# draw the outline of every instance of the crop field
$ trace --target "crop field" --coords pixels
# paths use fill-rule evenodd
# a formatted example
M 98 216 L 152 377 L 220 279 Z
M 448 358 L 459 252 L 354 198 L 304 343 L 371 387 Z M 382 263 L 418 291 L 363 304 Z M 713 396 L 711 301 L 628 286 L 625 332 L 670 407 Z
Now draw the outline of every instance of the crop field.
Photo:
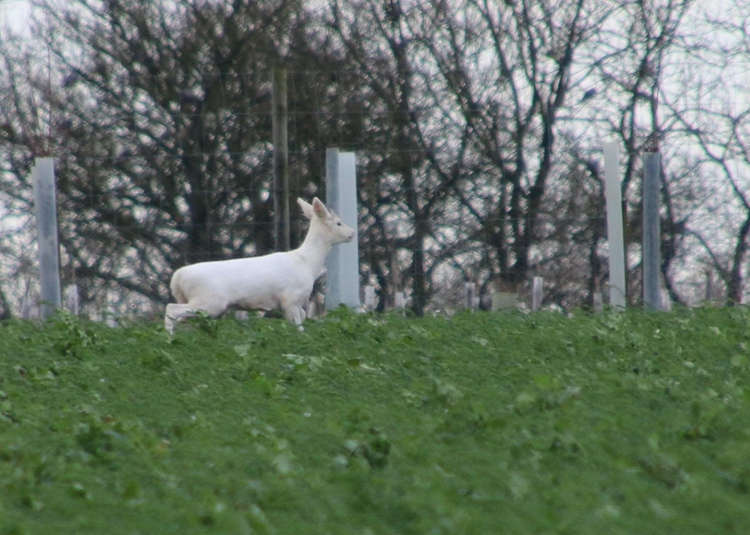
M 157 323 L 135 323 L 113 328 L 61 314 L 46 324 L 16 321 L 0 322 L 0 534 L 434 534 L 698 534 L 747 533 L 750 517 L 750 309 L 739 307 L 651 313 L 640 311 L 575 315 L 467 312 L 450 317 L 354 314 L 341 310 L 305 324 L 304 333 L 278 319 L 200 320 L 180 326 L 173 341 Z

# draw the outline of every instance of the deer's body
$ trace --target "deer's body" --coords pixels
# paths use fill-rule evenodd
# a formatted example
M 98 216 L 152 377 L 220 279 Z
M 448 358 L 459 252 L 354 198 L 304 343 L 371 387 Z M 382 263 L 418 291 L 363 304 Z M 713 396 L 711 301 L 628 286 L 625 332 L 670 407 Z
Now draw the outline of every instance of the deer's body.
M 228 260 L 203 262 L 186 266 L 176 270 L 171 279 L 170 288 L 177 302 L 168 304 L 165 315 L 165 328 L 172 335 L 176 322 L 203 312 L 215 318 L 231 308 L 250 310 L 255 309 L 267 310 L 281 309 L 287 319 L 299 327 L 305 319 L 305 309 L 315 281 L 323 271 L 326 258 L 332 246 L 352 239 L 355 232 L 332 213 L 316 198 L 311 205 L 300 199 L 298 201 L 306 217 L 310 218 L 310 227 L 302 245 L 294 250 L 261 256 Z

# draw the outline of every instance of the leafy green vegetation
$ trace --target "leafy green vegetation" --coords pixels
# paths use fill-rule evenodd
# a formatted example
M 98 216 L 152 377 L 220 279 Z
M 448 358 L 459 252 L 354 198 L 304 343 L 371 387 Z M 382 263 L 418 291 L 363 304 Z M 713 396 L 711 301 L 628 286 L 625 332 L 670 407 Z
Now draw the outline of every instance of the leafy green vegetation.
M 183 325 L 171 342 L 160 326 L 145 323 L 112 328 L 62 315 L 45 325 L 13 321 L 0 324 L 0 533 L 233 533 L 289 534 L 624 533 L 744 533 L 750 520 L 750 310 L 738 307 L 654 313 L 636 311 L 567 317 L 559 314 L 465 313 L 449 318 L 358 315 L 339 310 L 299 331 L 282 320 L 254 319 L 244 323 L 229 319 Z

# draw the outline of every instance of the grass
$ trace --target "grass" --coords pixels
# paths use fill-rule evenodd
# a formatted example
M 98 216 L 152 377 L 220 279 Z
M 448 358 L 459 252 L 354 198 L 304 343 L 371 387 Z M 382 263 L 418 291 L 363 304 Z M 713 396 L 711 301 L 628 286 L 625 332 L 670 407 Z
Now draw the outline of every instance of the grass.
M 11 321 L 0 324 L 0 534 L 85 533 L 436 534 L 744 533 L 750 520 L 750 310 L 741 307 L 653 313 L 637 311 L 591 315 L 464 313 L 451 318 L 357 315 L 337 310 L 322 321 L 310 321 L 302 334 L 282 320 L 202 320 L 181 328 L 171 343 L 161 327 L 147 323 L 111 328 L 62 315 L 45 324 Z

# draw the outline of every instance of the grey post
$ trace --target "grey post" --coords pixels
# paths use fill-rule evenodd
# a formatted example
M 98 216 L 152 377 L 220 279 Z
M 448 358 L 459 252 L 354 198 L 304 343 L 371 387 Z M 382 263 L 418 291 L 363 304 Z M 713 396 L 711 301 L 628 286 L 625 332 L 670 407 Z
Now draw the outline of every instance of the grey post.
M 61 305 L 61 291 L 59 271 L 59 258 L 55 191 L 54 160 L 50 158 L 37 158 L 32 173 L 34 199 L 38 233 L 38 242 L 40 273 L 40 307 L 42 319 L 48 319 Z
M 643 257 L 642 261 L 643 291 L 644 305 L 648 308 L 658 310 L 662 309 L 660 289 L 660 271 L 661 257 L 659 205 L 660 193 L 660 154 L 656 152 L 646 152 L 644 156 L 643 203 Z
M 360 308 L 357 208 L 356 169 L 355 153 L 349 152 L 340 152 L 335 147 L 326 150 L 326 184 L 327 188 L 326 203 L 328 207 L 338 214 L 344 223 L 352 227 L 355 232 L 352 241 L 334 246 L 328 258 L 327 267 L 326 309 L 331 310 L 342 304 L 356 309 Z
M 626 304 L 625 263 L 623 229 L 621 191 L 619 168 L 619 146 L 617 142 L 609 142 L 604 145 L 605 173 L 605 186 L 609 256 L 609 305 L 614 308 L 624 308 Z
M 475 304 L 477 300 L 476 297 L 476 283 L 470 281 L 466 281 L 464 286 L 465 294 L 465 308 L 469 310 L 473 310 L 476 308 Z
M 542 305 L 543 299 L 543 277 L 538 276 L 534 276 L 532 280 L 532 311 L 536 311 L 540 310 Z

